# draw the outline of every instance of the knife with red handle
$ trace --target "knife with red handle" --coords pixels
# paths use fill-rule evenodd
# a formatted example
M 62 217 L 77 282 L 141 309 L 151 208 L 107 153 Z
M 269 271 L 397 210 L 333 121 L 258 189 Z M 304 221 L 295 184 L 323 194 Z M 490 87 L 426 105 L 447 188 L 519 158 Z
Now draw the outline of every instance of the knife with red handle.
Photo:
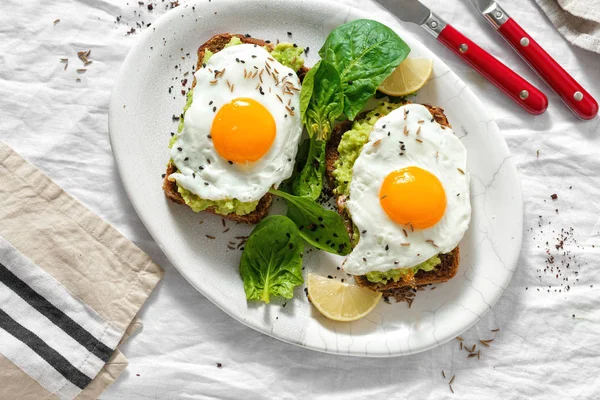
M 592 119 L 598 114 L 598 104 L 596 100 L 543 49 L 532 37 L 493 0 L 471 0 L 476 7 L 487 20 L 529 65 L 579 118 L 586 120 Z
M 438 40 L 496 86 L 508 96 L 520 105 L 528 112 L 535 115 L 541 114 L 547 109 L 548 103 L 547 97 L 540 91 L 509 68 L 477 45 L 463 35 L 449 24 L 439 33 Z
M 528 112 L 535 115 L 541 114 L 547 109 L 548 101 L 544 94 L 524 79 L 487 52 L 466 37 L 418 1 L 414 0 L 376 0 L 382 5 L 405 22 L 415 23 L 421 26 L 435 37 L 443 44 L 487 79 Z

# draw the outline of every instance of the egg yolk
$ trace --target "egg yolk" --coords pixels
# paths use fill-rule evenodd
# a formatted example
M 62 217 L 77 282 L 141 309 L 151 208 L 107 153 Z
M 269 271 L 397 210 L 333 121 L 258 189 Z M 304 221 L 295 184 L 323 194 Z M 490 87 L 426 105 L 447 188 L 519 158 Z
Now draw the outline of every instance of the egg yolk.
M 276 124 L 270 112 L 261 103 L 249 98 L 237 98 L 221 107 L 215 117 L 211 129 L 211 136 L 216 150 L 220 156 L 229 161 L 240 163 L 257 161 L 267 153 L 274 141 L 276 134 Z
M 446 195 L 442 184 L 434 174 L 415 166 L 411 166 L 390 173 L 384 180 L 379 192 L 381 206 L 389 217 L 398 224 L 409 225 L 418 229 L 428 228 L 434 225 L 443 217 L 446 207 Z

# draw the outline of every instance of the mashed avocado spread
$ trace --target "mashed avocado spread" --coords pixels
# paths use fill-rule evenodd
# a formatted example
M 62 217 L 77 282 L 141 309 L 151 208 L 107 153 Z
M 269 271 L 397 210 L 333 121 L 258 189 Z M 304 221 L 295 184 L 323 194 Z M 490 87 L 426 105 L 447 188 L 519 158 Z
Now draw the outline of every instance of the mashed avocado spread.
M 194 212 L 199 212 L 213 206 L 218 214 L 225 215 L 232 213 L 239 215 L 245 215 L 250 213 L 256 209 L 259 201 L 249 202 L 242 202 L 236 199 L 229 199 L 216 201 L 203 199 L 190 191 L 178 185 L 178 190 L 187 205 L 191 207 Z M 274 58 L 282 64 L 291 68 L 297 71 L 303 66 L 304 61 L 300 56 L 304 50 L 289 43 L 279 43 L 271 53 Z M 178 134 L 183 130 L 185 112 L 191 107 L 193 99 L 193 89 L 187 93 L 186 103 L 184 107 L 183 115 L 180 119 L 178 127 Z M 225 47 L 243 44 L 239 38 L 234 36 Z M 215 54 L 209 50 L 205 50 L 203 61 L 204 64 Z M 169 149 L 173 146 L 178 138 L 177 134 L 170 138 Z
M 301 56 L 305 49 L 294 45 L 290 43 L 280 43 L 275 46 L 271 54 L 274 58 L 282 64 L 294 70 L 294 71 L 298 71 L 304 64 L 304 60 Z
M 379 106 L 368 112 L 365 118 L 354 121 L 352 128 L 343 134 L 338 148 L 339 158 L 334 164 L 335 169 L 332 173 L 339 185 L 333 190 L 336 195 L 344 195 L 349 196 L 349 186 L 352 179 L 352 174 L 353 166 L 363 147 L 369 141 L 369 135 L 373 127 L 379 118 L 388 114 L 403 105 L 402 103 L 396 103 L 382 102 Z M 386 283 L 391 280 L 397 282 L 401 277 L 410 272 L 414 274 L 420 270 L 427 271 L 432 270 L 442 262 L 436 255 L 422 263 L 411 268 L 395 269 L 384 272 L 374 271 L 366 274 L 366 277 L 369 281 L 377 283 Z M 357 245 L 359 238 L 359 231 L 357 227 L 353 225 L 353 245 Z
M 434 256 L 426 261 L 411 268 L 399 269 L 394 269 L 384 272 L 375 271 L 367 273 L 365 276 L 371 282 L 378 283 L 380 282 L 384 284 L 391 280 L 396 282 L 403 276 L 410 272 L 414 275 L 420 270 L 427 271 L 432 271 L 435 267 L 441 263 L 441 261 L 438 256 Z

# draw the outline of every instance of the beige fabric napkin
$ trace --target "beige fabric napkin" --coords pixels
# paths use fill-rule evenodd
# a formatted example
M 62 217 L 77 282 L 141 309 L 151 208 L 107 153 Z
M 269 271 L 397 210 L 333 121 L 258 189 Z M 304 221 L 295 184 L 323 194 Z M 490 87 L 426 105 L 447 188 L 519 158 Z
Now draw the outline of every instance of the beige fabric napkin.
M 557 29 L 568 41 L 574 45 L 593 52 L 600 53 L 600 0 L 535 0 L 541 9 L 546 13 L 550 20 Z
M 23 159 L 4 143 L 0 142 L 0 235 L 26 257 L 49 274 L 74 296 L 88 306 L 118 332 L 123 332 L 120 344 L 142 325 L 136 315 L 164 273 L 147 255 L 113 228 L 66 193 L 41 172 Z M 53 399 L 57 397 L 0 353 L 0 399 Z M 110 384 L 114 382 L 127 366 L 127 359 L 116 349 L 109 360 L 86 388 L 78 394 L 77 399 L 97 398 Z

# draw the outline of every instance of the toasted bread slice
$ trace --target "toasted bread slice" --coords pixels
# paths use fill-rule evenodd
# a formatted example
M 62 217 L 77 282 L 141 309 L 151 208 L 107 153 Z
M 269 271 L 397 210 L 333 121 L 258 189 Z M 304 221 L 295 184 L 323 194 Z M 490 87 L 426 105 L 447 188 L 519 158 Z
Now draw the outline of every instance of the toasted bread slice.
M 419 271 L 415 274 L 413 279 L 401 280 L 397 282 L 391 281 L 386 284 L 369 282 L 365 276 L 354 276 L 357 284 L 375 291 L 383 292 L 385 296 L 391 296 L 399 300 L 409 301 L 414 296 L 414 292 L 423 286 L 431 284 L 445 282 L 454 277 L 458 269 L 459 261 L 459 250 L 458 246 L 449 253 L 439 255 L 441 263 L 437 268 L 431 271 Z M 339 158 L 338 148 L 343 134 L 352 128 L 353 121 L 345 121 L 336 125 L 326 146 L 326 173 L 329 184 L 332 190 L 338 185 L 332 173 L 335 169 L 334 164 Z M 349 233 L 353 235 L 352 223 L 345 204 L 346 200 L 345 196 L 341 195 L 336 200 L 338 212 L 344 219 Z M 451 127 L 442 108 L 424 105 L 440 125 Z M 357 116 L 357 120 L 364 118 L 366 113 Z
M 196 70 L 202 67 L 202 60 L 204 59 L 205 51 L 208 50 L 214 53 L 222 50 L 230 41 L 234 36 L 239 38 L 242 43 L 249 44 L 254 44 L 260 46 L 268 46 L 271 50 L 275 47 L 266 41 L 249 37 L 242 34 L 234 34 L 225 33 L 216 35 L 200 46 L 197 52 L 198 58 Z M 228 219 L 240 222 L 252 224 L 256 224 L 267 215 L 270 206 L 272 202 L 272 194 L 266 193 L 260 200 L 255 210 L 248 214 L 244 215 L 238 215 L 234 213 L 224 215 L 217 213 L 214 207 L 210 207 L 204 210 L 210 213 L 216 214 Z M 168 179 L 170 175 L 177 170 L 175 165 L 169 163 L 166 172 L 163 183 L 163 189 L 167 198 L 179 204 L 185 204 L 184 200 L 178 191 L 177 183 Z M 304 65 L 297 73 L 301 81 L 309 69 Z M 194 78 L 192 89 L 196 84 L 196 79 Z

